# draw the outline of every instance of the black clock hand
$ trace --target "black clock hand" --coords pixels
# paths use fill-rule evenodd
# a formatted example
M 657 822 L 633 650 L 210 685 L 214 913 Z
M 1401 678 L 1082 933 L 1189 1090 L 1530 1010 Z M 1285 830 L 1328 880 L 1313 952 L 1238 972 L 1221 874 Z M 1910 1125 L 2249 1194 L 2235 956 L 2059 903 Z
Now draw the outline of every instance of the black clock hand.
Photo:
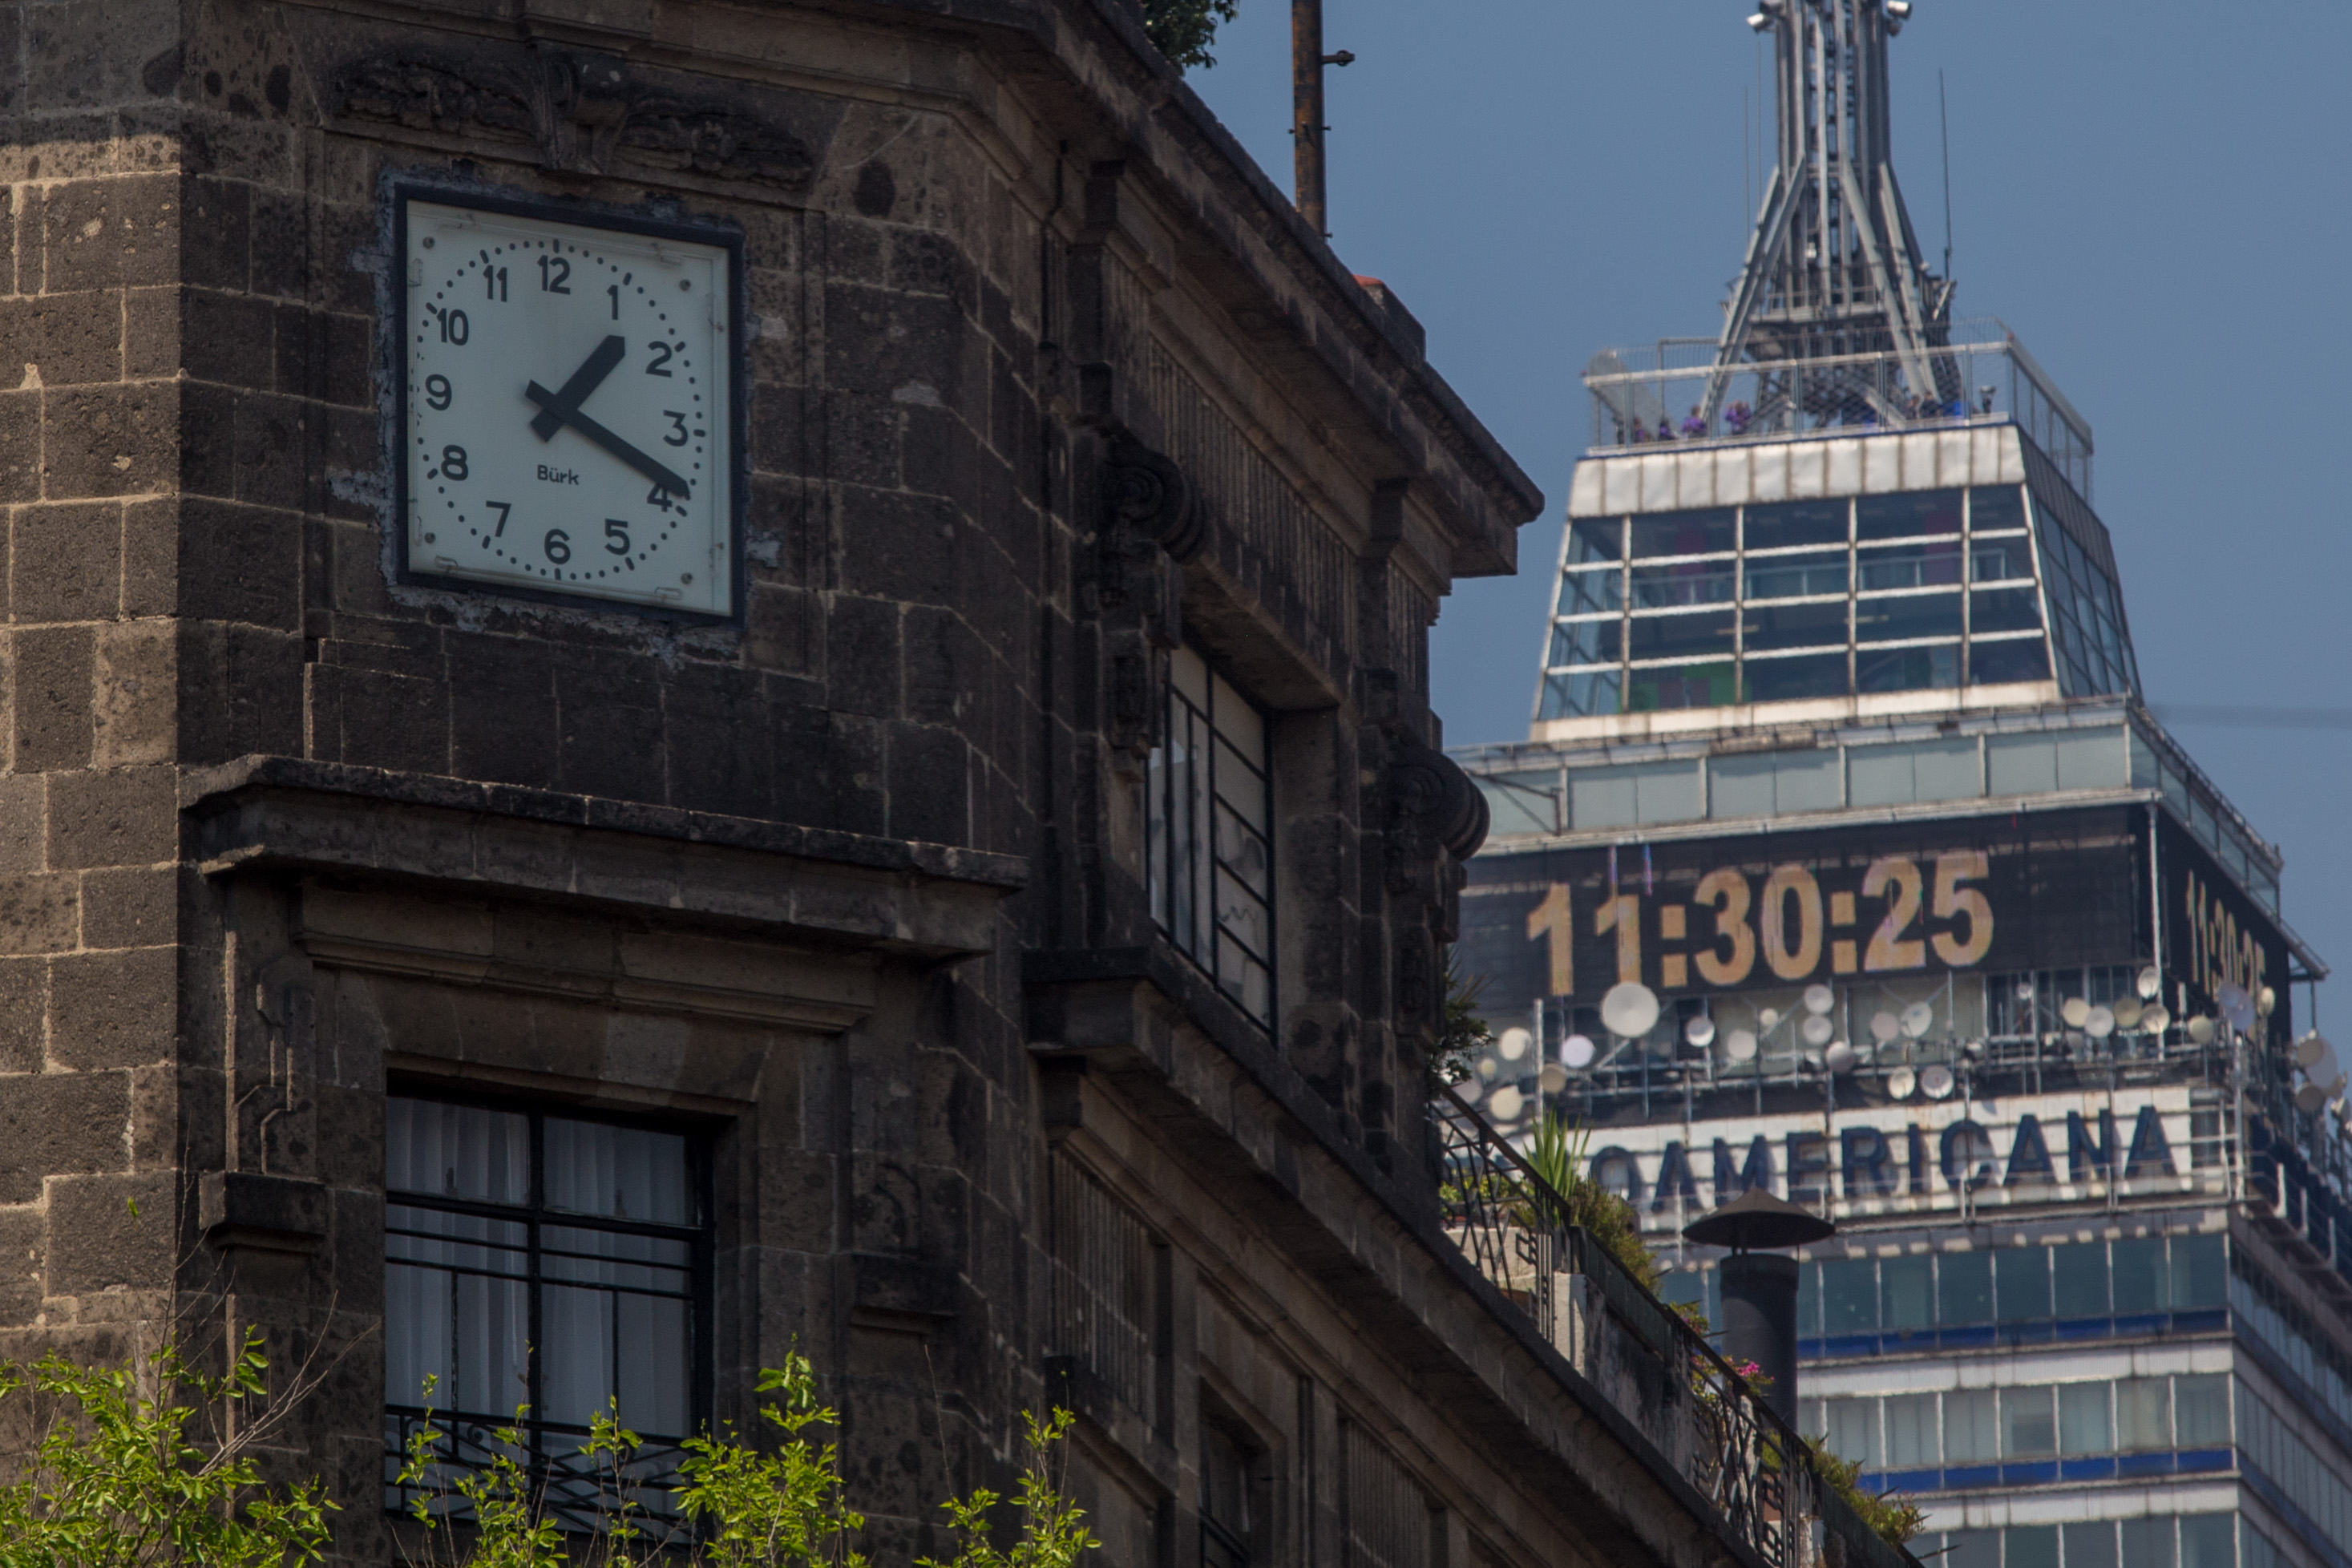
M 676 497 L 686 499 L 692 493 L 689 482 L 577 409 L 563 406 L 561 394 L 551 393 L 534 381 L 527 385 L 526 395 L 546 411 L 542 417 L 553 416 L 636 470 Z
M 625 342 L 619 335 L 607 336 L 553 396 L 552 404 L 542 401 L 543 411 L 531 420 L 531 429 L 544 442 L 551 439 L 562 426 L 567 415 L 576 412 L 625 355 Z

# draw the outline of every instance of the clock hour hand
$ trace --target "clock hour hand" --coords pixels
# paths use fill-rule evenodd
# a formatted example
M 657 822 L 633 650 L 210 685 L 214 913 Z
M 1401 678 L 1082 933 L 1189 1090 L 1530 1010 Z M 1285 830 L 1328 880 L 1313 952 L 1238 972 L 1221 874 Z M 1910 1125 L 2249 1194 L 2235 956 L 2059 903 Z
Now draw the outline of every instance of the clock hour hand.
M 608 335 L 554 395 L 551 401 L 541 399 L 542 411 L 531 420 L 531 429 L 544 442 L 551 439 L 562 426 L 567 416 L 576 412 L 625 355 L 625 341 L 618 335 Z
M 563 406 L 562 394 L 551 392 L 533 380 L 526 387 L 526 396 L 543 409 L 542 417 L 554 416 L 561 425 L 567 425 L 676 497 L 686 499 L 692 493 L 689 482 L 576 408 Z

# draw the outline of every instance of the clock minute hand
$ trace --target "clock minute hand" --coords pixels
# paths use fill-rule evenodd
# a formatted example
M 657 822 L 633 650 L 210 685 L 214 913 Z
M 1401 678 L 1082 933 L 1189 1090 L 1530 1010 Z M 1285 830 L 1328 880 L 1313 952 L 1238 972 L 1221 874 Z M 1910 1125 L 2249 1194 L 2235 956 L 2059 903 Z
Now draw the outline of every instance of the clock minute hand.
M 619 335 L 608 335 L 554 395 L 552 403 L 541 398 L 542 411 L 531 420 L 531 429 L 544 442 L 551 439 L 562 427 L 567 415 L 576 412 L 625 355 L 625 342 Z
M 526 395 L 545 411 L 544 416 L 554 416 L 561 425 L 567 425 L 670 493 L 682 499 L 691 497 L 691 484 L 654 458 L 576 408 L 563 406 L 561 393 L 551 393 L 533 380 L 526 388 Z

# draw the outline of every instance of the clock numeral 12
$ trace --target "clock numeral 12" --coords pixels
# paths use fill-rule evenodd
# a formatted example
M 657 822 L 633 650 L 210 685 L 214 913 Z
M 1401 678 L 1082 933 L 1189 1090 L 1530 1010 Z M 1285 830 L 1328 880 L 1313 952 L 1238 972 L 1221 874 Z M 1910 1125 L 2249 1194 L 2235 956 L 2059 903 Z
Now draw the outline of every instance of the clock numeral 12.
M 541 274 L 541 291 L 561 294 L 571 294 L 568 280 L 571 269 L 569 260 L 561 257 L 542 256 L 538 258 L 538 265 Z

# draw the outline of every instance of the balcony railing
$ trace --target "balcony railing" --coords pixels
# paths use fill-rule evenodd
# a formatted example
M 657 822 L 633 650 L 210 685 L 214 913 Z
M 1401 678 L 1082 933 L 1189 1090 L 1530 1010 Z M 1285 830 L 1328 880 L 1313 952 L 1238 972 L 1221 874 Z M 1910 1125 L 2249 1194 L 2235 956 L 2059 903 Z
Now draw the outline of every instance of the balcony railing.
M 1652 1294 L 1586 1231 L 1566 1222 L 1568 1205 L 1553 1187 L 1449 1089 L 1432 1098 L 1431 1122 L 1444 1226 L 1467 1258 L 1564 1357 L 1645 1434 L 1764 1563 L 1780 1568 L 1917 1568 L 1916 1559 L 1877 1535 L 1823 1482 L 1804 1443 L 1692 1326 Z
M 459 1475 L 487 1475 L 503 1459 L 518 1467 L 528 1500 L 539 1516 L 553 1521 L 565 1533 L 593 1534 L 608 1530 L 626 1507 L 634 1511 L 635 1522 L 655 1544 L 670 1545 L 692 1535 L 672 1496 L 688 1452 L 672 1438 L 645 1437 L 617 1468 L 611 1457 L 589 1453 L 590 1428 L 530 1420 L 493 1420 L 394 1405 L 386 1409 L 383 1466 L 384 1510 L 405 1518 L 419 1500 L 433 1518 L 470 1519 L 472 1508 L 455 1488 Z M 409 1461 L 418 1437 L 425 1437 L 432 1459 L 421 1474 L 410 1474 Z

